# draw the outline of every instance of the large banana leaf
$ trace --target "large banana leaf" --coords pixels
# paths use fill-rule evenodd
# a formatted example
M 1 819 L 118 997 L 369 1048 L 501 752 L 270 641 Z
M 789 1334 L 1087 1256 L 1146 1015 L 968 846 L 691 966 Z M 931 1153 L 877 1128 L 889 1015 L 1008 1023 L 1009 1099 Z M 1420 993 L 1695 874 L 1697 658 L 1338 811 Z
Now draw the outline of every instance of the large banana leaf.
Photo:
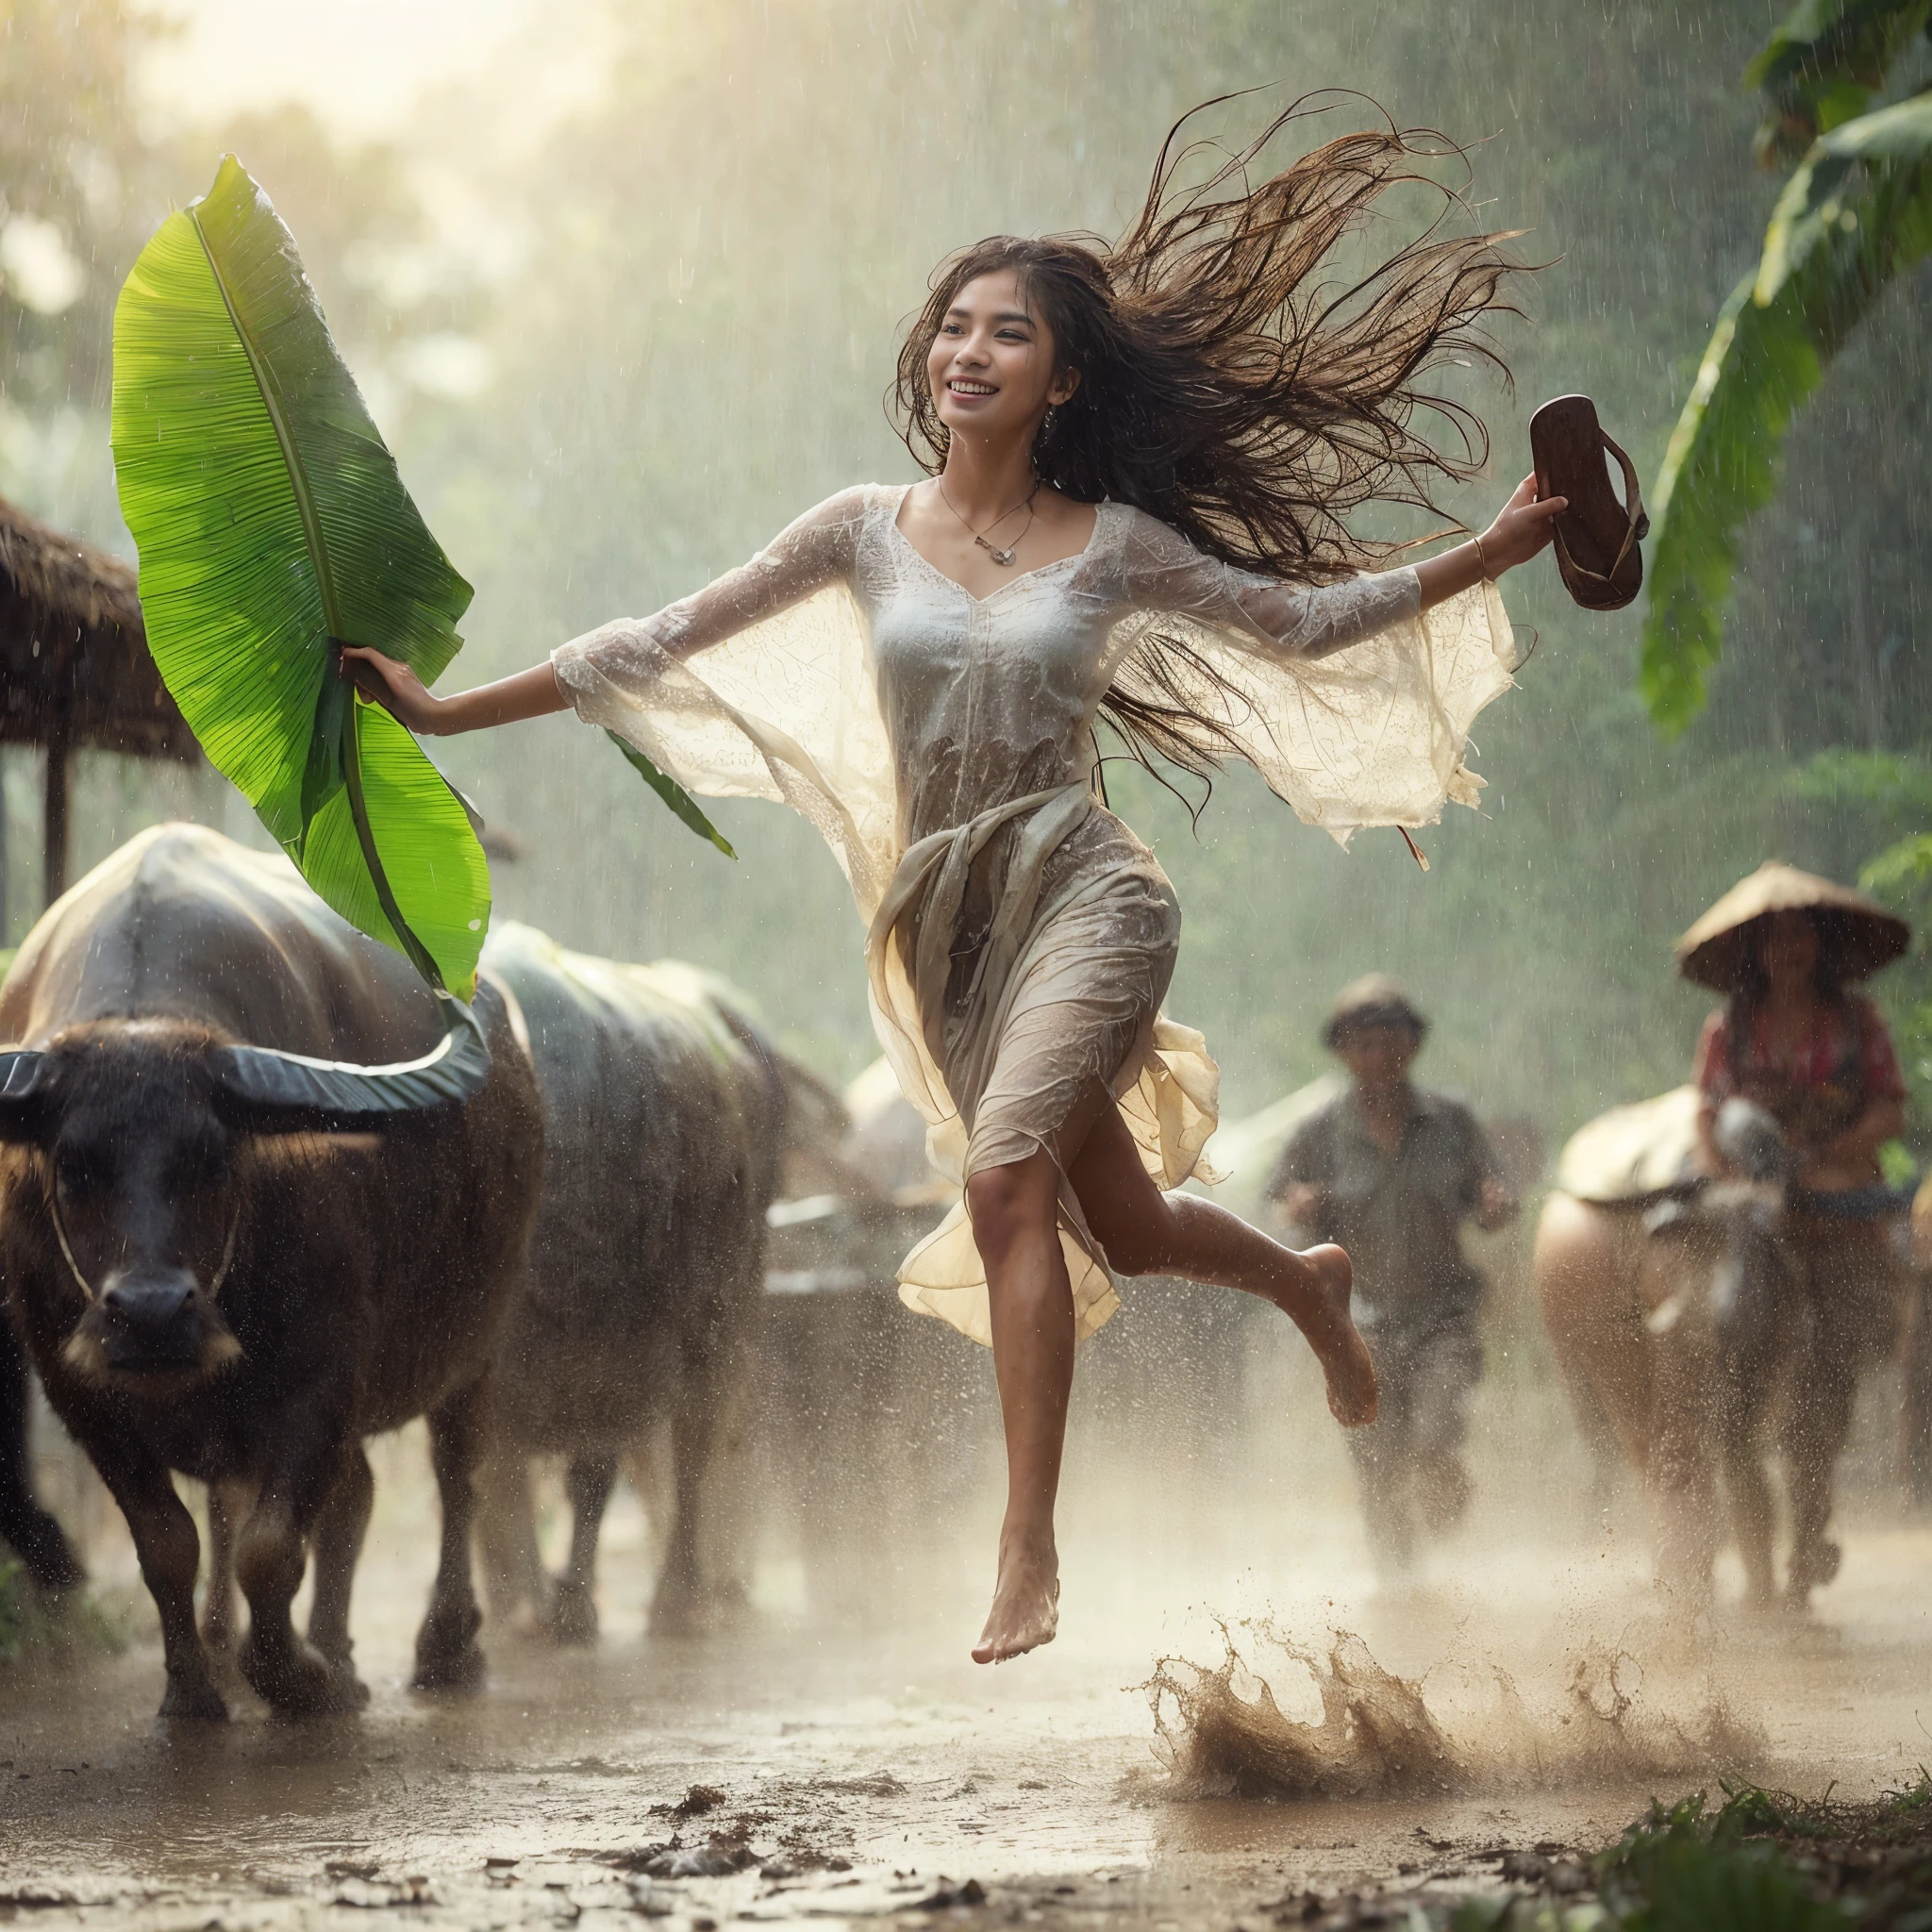
M 490 912 L 489 871 L 467 809 L 408 733 L 385 710 L 358 702 L 334 670 L 340 641 L 374 645 L 434 681 L 461 645 L 454 626 L 473 594 L 423 523 L 332 340 L 290 234 L 258 187 L 231 155 L 206 197 L 167 219 L 143 249 L 122 291 L 115 313 L 112 440 L 121 508 L 140 550 L 140 589 L 150 646 L 164 680 L 211 760 L 243 793 L 321 897 L 362 930 L 402 951 L 432 984 L 468 999 Z
M 1655 541 L 1640 688 L 1654 721 L 1668 733 L 1683 729 L 1704 706 L 1706 676 L 1718 660 L 1740 525 L 1775 492 L 1781 442 L 1792 413 L 1816 386 L 1833 355 L 1895 275 L 1932 250 L 1932 95 L 1920 95 L 1840 125 L 1816 142 L 1779 198 L 1758 267 L 1734 290 L 1720 317 L 1670 445 L 1654 496 Z

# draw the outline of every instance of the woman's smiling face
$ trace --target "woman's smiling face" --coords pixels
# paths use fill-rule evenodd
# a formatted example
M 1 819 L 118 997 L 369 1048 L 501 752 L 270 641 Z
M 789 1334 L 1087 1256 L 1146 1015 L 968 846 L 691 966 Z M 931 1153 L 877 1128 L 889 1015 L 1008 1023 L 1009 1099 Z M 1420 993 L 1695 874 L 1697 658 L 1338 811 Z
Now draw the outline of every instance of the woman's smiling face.
M 1004 270 L 978 276 L 959 287 L 941 321 L 927 358 L 927 375 L 940 420 L 953 432 L 993 437 L 1031 434 L 1049 405 L 1066 401 L 1078 382 L 1077 371 L 1056 372 L 1056 348 L 1050 329 L 1029 308 L 1015 271 Z

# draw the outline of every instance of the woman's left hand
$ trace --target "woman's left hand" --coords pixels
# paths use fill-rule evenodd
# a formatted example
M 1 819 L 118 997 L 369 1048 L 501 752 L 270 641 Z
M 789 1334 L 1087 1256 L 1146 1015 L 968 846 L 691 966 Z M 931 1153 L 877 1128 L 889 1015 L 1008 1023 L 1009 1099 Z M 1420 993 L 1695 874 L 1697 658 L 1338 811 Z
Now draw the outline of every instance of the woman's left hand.
M 1569 506 L 1565 497 L 1537 498 L 1534 473 L 1524 477 L 1504 508 L 1478 540 L 1464 542 L 1415 565 L 1422 607 L 1426 609 L 1484 581 L 1495 579 L 1539 554 L 1551 541 L 1553 520 Z
M 1525 476 L 1479 540 L 1488 576 L 1493 578 L 1535 557 L 1551 542 L 1553 522 L 1568 506 L 1567 497 L 1538 498 L 1535 473 Z

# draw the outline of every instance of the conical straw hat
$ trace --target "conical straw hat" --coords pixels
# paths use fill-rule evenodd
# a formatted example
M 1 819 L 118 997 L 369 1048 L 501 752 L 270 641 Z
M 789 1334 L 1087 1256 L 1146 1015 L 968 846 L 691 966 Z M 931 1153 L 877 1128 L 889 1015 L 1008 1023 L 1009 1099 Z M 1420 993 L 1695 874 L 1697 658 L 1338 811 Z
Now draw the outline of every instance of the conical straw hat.
M 1734 990 L 1751 957 L 1751 926 L 1777 911 L 1805 910 L 1812 914 L 1820 932 L 1821 966 L 1839 984 L 1863 978 L 1903 956 L 1910 941 L 1910 928 L 1907 921 L 1857 891 L 1780 862 L 1769 861 L 1730 890 L 1684 934 L 1674 948 L 1681 974 L 1690 980 L 1724 992 Z

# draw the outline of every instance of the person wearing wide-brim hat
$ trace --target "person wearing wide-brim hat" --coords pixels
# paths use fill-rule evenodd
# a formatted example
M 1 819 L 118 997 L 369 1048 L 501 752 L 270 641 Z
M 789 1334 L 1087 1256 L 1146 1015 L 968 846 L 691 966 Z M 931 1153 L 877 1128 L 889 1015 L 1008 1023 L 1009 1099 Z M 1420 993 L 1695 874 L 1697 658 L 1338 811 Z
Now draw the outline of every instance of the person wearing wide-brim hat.
M 1889 1033 L 1873 1004 L 1848 989 L 1903 955 L 1911 938 L 1908 924 L 1874 900 L 1827 879 L 1770 861 L 1728 891 L 1685 933 L 1674 950 L 1684 977 L 1728 995 L 1726 1005 L 1709 1016 L 1698 1043 L 1695 1080 L 1705 1098 L 1705 1153 L 1713 1167 L 1720 1161 L 1707 1131 L 1717 1105 L 1737 1094 L 1771 1111 L 1801 1158 L 1800 1186 L 1819 1192 L 1846 1193 L 1878 1185 L 1877 1149 L 1901 1132 L 1906 1088 Z
M 1471 1494 L 1462 1457 L 1468 1402 L 1483 1370 L 1475 1316 L 1486 1285 L 1462 1253 L 1458 1233 L 1465 1221 L 1497 1228 L 1518 1211 L 1487 1137 L 1467 1107 L 1414 1086 L 1408 1074 L 1429 1024 L 1399 981 L 1374 973 L 1344 987 L 1328 1012 L 1322 1037 L 1353 1075 L 1349 1089 L 1301 1123 L 1282 1156 L 1268 1191 L 1289 1222 L 1313 1240 L 1342 1241 L 1355 1263 L 1356 1315 L 1374 1355 L 1381 1402 L 1376 1423 L 1349 1434 L 1372 1553 L 1384 1581 L 1401 1584 L 1414 1568 L 1418 1530 L 1443 1531 L 1463 1515 Z
M 1370 973 L 1345 986 L 1332 1003 L 1323 1029 L 1324 1044 L 1338 1051 L 1344 1037 L 1380 1027 L 1411 1034 L 1418 1048 L 1426 1034 L 1429 1023 L 1414 1005 L 1401 982 L 1387 974 Z
M 1860 892 L 1785 864 L 1769 861 L 1724 895 L 1676 943 L 1683 976 L 1728 996 L 1702 1028 L 1694 1064 L 1702 1158 L 1711 1174 L 1724 1167 L 1713 1132 L 1718 1108 L 1733 1096 L 1754 1102 L 1774 1116 L 1797 1158 L 1796 1179 L 1780 1223 L 1788 1251 L 1803 1276 L 1808 1304 L 1804 1348 L 1783 1444 L 1790 1471 L 1792 1544 L 1789 1596 L 1797 1604 L 1837 1573 L 1839 1551 L 1825 1537 L 1833 1470 L 1848 1436 L 1858 1374 L 1882 1355 L 1896 1333 L 1906 1274 L 1894 1233 L 1901 1204 L 1883 1182 L 1877 1151 L 1903 1130 L 1906 1086 L 1887 1026 L 1871 1001 L 1851 989 L 1905 953 L 1911 932 L 1906 921 Z

